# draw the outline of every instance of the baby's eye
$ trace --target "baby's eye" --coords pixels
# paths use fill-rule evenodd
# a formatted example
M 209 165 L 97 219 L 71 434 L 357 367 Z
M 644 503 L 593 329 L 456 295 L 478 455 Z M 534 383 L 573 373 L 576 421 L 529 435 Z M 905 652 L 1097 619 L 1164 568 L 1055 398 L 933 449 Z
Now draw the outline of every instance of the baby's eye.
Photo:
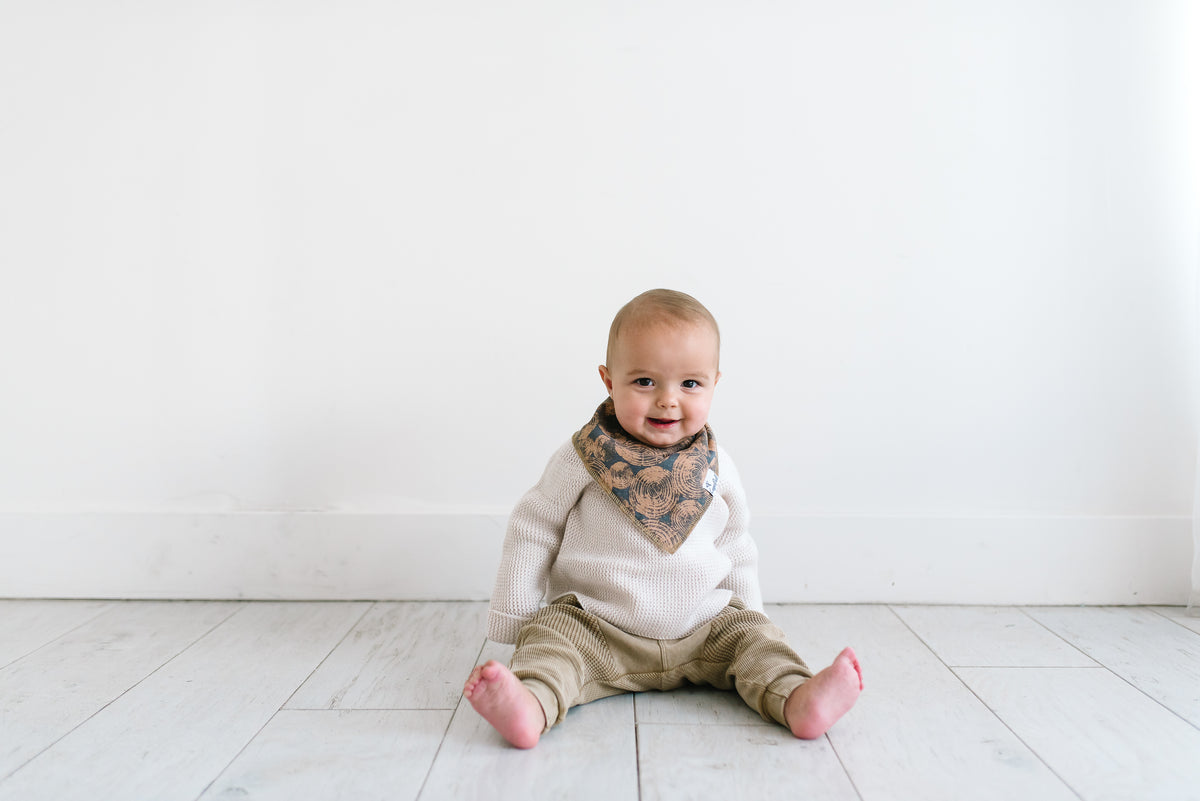
M 700 385 L 698 381 L 689 379 L 682 382 L 682 386 L 686 389 L 694 389 L 699 387 Z
M 642 378 L 635 379 L 635 384 L 642 387 L 648 387 L 653 386 L 653 380 L 642 376 Z

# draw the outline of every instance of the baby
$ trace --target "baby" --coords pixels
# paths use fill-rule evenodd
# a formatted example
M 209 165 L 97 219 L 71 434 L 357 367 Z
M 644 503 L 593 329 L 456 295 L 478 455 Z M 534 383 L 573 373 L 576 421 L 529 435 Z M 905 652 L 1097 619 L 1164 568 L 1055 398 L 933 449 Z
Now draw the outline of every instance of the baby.
M 463 690 L 473 707 L 514 747 L 530 748 L 574 706 L 619 693 L 671 689 L 693 683 L 736 690 L 752 708 L 805 740 L 820 737 L 853 706 L 862 688 L 861 669 L 852 648 L 845 648 L 829 666 L 814 675 L 763 612 L 755 545 L 748 531 L 749 513 L 737 470 L 707 423 L 719 372 L 719 330 L 710 312 L 688 294 L 660 289 L 640 294 L 621 309 L 611 325 L 606 362 L 598 369 L 609 396 L 585 425 L 553 455 L 539 483 L 522 498 L 511 514 L 489 613 L 488 638 L 517 646 L 508 668 L 493 660 L 474 669 Z

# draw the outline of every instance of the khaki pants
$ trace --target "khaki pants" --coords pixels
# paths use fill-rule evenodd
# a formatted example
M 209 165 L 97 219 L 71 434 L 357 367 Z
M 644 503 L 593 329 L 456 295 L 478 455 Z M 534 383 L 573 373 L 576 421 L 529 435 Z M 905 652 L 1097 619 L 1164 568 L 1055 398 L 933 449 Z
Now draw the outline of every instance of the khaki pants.
M 787 725 L 782 709 L 789 694 L 814 674 L 786 643 L 784 634 L 764 614 L 747 609 L 737 598 L 711 622 L 689 636 L 676 640 L 655 640 L 628 634 L 583 610 L 573 596 L 567 596 L 540 610 L 520 631 L 510 667 L 539 700 L 546 715 L 546 731 L 564 719 L 569 708 L 615 694 L 653 690 L 669 690 L 689 684 L 710 685 L 724 690 L 734 689 L 765 719 Z

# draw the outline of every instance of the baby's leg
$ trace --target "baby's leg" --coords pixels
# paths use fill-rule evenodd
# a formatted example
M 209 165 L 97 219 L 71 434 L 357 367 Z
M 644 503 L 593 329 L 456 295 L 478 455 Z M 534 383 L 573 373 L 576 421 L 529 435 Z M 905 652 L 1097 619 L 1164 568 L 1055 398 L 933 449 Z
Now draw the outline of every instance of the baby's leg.
M 485 664 L 474 669 L 464 687 L 464 695 L 479 714 L 483 717 L 512 745 L 525 750 L 538 744 L 541 732 L 546 728 L 546 717 L 540 702 L 507 667 L 492 659 Z
M 796 737 L 804 739 L 815 739 L 820 737 L 854 705 L 863 687 L 861 667 L 852 648 L 845 648 L 835 659 L 833 663 L 796 688 L 788 697 L 784 707 L 784 714 L 789 728 Z

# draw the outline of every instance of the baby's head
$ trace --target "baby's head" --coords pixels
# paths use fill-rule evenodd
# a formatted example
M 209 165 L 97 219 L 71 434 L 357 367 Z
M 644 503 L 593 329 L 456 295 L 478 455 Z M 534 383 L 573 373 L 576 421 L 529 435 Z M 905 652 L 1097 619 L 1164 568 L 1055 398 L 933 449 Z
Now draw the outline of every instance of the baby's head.
M 618 311 L 610 329 L 606 364 L 599 367 L 602 379 L 613 400 L 618 421 L 627 433 L 646 444 L 658 447 L 668 447 L 694 436 L 706 425 L 715 386 L 719 378 L 719 329 L 711 313 L 692 296 L 672 290 L 656 289 L 637 296 Z

